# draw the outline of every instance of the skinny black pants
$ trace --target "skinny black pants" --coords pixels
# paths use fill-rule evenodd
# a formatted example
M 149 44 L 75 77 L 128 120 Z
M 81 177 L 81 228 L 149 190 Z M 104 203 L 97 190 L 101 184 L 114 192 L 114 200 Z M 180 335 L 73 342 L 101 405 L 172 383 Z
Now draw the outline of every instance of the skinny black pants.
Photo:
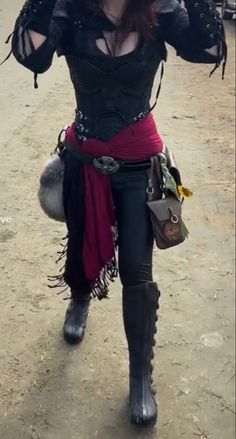
M 131 171 L 127 172 L 119 172 L 110 176 L 113 196 L 115 204 L 117 222 L 118 224 L 118 232 L 119 270 L 121 282 L 124 287 L 132 286 L 153 280 L 152 275 L 153 234 L 148 210 L 146 205 L 147 197 L 146 191 L 147 185 L 147 175 L 146 171 Z
M 116 216 L 118 228 L 118 242 L 119 272 L 122 285 L 126 287 L 148 282 L 153 280 L 152 275 L 153 234 L 148 209 L 146 204 L 147 198 L 146 190 L 147 186 L 147 173 L 144 169 L 143 171 L 136 171 L 118 172 L 109 176 L 116 212 Z M 78 195 L 78 188 L 82 183 L 82 173 L 80 169 L 82 165 L 73 157 L 68 150 L 63 155 L 66 166 L 64 180 L 64 205 L 69 227 L 72 237 L 68 243 L 66 267 L 64 278 L 71 287 L 73 297 L 83 294 L 87 294 L 88 290 L 87 283 L 83 284 L 79 279 L 83 279 L 82 272 L 82 262 L 80 258 L 83 241 L 83 233 L 77 233 L 78 227 L 78 218 L 82 224 L 81 213 L 83 206 L 83 201 L 80 195 Z

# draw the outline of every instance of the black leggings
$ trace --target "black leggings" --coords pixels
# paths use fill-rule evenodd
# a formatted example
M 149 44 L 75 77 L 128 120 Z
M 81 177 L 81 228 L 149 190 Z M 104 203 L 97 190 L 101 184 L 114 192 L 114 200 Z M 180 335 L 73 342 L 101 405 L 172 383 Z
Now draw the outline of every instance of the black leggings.
M 116 215 L 118 227 L 119 270 L 121 282 L 124 287 L 131 286 L 145 282 L 152 281 L 152 265 L 153 243 L 153 237 L 152 228 L 146 204 L 147 198 L 146 190 L 147 186 L 147 176 L 146 171 L 135 171 L 131 172 L 119 172 L 111 176 L 111 184 L 116 211 Z
M 125 287 L 147 282 L 152 280 L 152 269 L 153 235 L 148 209 L 146 205 L 147 197 L 146 191 L 147 185 L 147 172 L 145 171 L 138 171 L 118 172 L 109 176 L 116 210 L 116 216 L 118 227 L 119 274 L 123 286 Z M 88 285 L 83 274 L 83 266 L 81 257 L 83 241 L 83 215 L 81 216 L 83 208 L 83 197 L 78 188 L 83 186 L 83 179 L 82 164 L 70 154 L 67 150 L 63 155 L 66 166 L 64 176 L 64 188 L 63 192 L 64 204 L 67 220 L 67 226 L 70 233 L 70 238 L 68 241 L 67 258 L 65 266 L 65 273 L 62 275 L 66 283 L 71 286 L 72 296 L 76 297 L 78 295 L 89 293 Z

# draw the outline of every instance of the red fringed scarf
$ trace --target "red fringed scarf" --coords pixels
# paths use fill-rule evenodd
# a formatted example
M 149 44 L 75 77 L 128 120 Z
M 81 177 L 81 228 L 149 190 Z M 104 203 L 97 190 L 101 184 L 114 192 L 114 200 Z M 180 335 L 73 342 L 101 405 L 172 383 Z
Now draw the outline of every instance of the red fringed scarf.
M 116 223 L 115 212 L 110 183 L 109 176 L 105 176 L 98 172 L 93 166 L 84 164 L 83 169 L 84 209 L 84 229 L 82 251 L 82 259 L 84 275 L 86 280 L 90 286 L 89 290 L 92 294 L 100 299 L 107 296 L 108 290 L 108 280 L 113 280 L 117 275 L 117 267 L 115 253 L 114 230 L 116 230 Z M 148 116 L 126 128 L 116 135 L 108 142 L 100 141 L 92 138 L 87 140 L 82 144 L 77 140 L 74 123 L 66 129 L 66 139 L 77 148 L 81 149 L 85 152 L 96 157 L 105 156 L 109 156 L 122 161 L 138 161 L 147 159 L 159 152 L 163 150 L 163 143 L 158 133 L 153 117 L 150 113 Z M 68 283 L 68 275 L 64 279 Z

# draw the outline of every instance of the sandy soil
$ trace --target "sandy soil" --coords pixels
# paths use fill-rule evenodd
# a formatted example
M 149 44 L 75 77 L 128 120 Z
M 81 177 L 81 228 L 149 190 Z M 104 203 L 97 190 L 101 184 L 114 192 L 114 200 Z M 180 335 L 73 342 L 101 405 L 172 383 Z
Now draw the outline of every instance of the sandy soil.
M 159 430 L 139 431 L 129 426 L 127 403 L 128 377 L 127 351 L 121 316 L 121 289 L 118 281 L 112 288 L 109 301 L 93 303 L 85 341 L 80 347 L 70 348 L 62 340 L 61 329 L 67 302 L 47 288 L 47 274 L 57 274 L 55 259 L 65 227 L 47 219 L 39 208 L 36 194 L 41 168 L 56 144 L 57 134 L 64 125 L 71 122 L 75 105 L 66 67 L 63 59 L 56 59 L 51 70 L 39 79 L 40 90 L 34 91 L 32 75 L 12 59 L 0 69 L 1 96 L 0 117 L 1 130 L 0 151 L 0 305 L 1 338 L 0 353 L 0 439 L 121 439 L 130 438 L 189 439 L 231 439 L 235 437 L 234 420 L 234 146 L 234 23 L 229 21 L 226 25 L 229 45 L 229 59 L 225 81 L 221 81 L 220 70 L 209 80 L 209 66 L 192 65 L 178 59 L 171 48 L 162 92 L 155 115 L 162 136 L 173 150 L 182 171 L 184 183 L 194 191 L 193 199 L 185 203 L 185 218 L 191 233 L 191 240 L 178 248 L 164 252 L 156 251 L 154 259 L 155 276 L 162 293 L 155 373 L 160 405 Z M 2 42 L 10 31 L 22 0 L 2 0 L 0 8 L 0 33 Z M 1 43 L 0 50 L 1 59 L 7 50 Z M 3 217 L 10 217 L 3 225 Z

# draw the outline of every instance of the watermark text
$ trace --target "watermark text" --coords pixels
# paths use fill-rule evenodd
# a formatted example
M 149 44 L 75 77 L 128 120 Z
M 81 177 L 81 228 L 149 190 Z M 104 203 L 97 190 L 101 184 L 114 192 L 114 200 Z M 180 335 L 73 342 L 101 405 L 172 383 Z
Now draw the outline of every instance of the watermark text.
M 5 216 L 1 216 L 0 214 L 0 225 L 6 225 L 10 223 L 12 219 L 11 217 Z

